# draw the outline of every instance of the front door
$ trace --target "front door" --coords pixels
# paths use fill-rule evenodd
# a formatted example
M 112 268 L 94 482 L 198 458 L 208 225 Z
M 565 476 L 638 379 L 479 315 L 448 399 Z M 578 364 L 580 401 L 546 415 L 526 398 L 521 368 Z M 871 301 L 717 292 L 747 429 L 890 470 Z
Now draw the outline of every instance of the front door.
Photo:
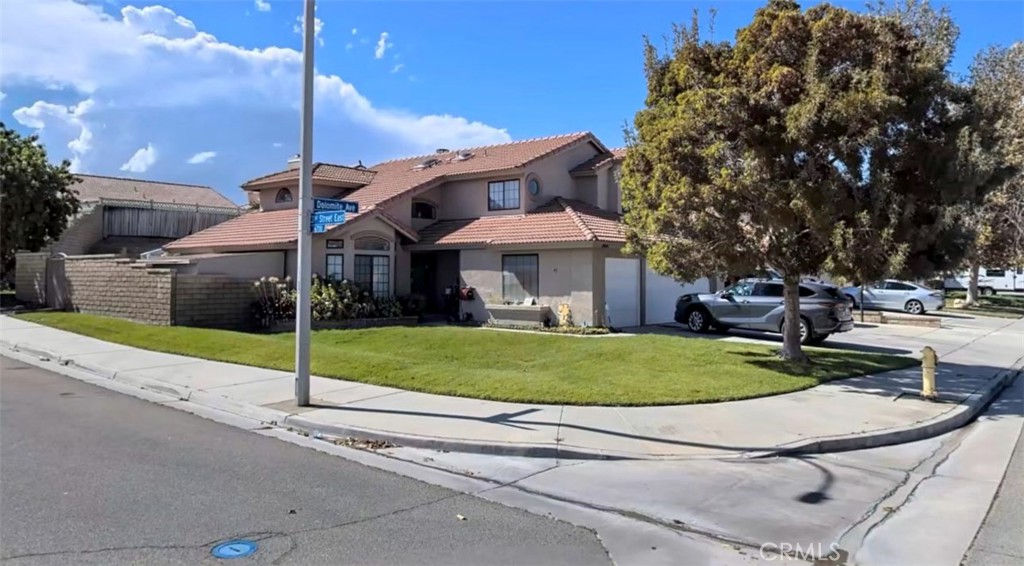
M 411 258 L 411 280 L 410 289 L 413 294 L 419 294 L 426 298 L 426 312 L 438 312 L 436 281 L 437 275 L 437 256 L 432 253 L 412 253 Z

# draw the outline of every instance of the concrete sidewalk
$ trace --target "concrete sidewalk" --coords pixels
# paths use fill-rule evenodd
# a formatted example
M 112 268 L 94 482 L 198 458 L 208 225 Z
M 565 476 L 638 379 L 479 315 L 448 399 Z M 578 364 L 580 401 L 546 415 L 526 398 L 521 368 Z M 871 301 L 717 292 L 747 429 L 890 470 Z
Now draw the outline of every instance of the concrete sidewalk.
M 388 440 L 400 445 L 458 451 L 567 458 L 625 458 L 658 459 L 755 456 L 857 449 L 911 441 L 940 434 L 967 423 L 1024 364 L 1024 320 L 1008 321 L 1005 325 L 979 328 L 930 329 L 913 335 L 937 348 L 942 359 L 938 376 L 940 402 L 929 402 L 916 397 L 921 378 L 917 368 L 843 380 L 796 393 L 718 404 L 652 407 L 585 407 L 507 403 L 433 395 L 334 379 L 312 377 L 313 407 L 299 408 L 293 403 L 293 378 L 290 373 L 154 352 L 114 344 L 4 316 L 0 318 L 0 353 L 36 358 L 41 366 L 58 371 L 64 366 L 271 424 L 324 434 Z

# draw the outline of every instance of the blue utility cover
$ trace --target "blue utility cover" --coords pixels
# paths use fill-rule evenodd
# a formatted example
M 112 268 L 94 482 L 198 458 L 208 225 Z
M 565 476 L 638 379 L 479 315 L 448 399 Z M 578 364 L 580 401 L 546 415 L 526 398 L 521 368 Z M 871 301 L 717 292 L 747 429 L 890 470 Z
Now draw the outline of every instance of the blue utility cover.
M 242 539 L 225 542 L 217 545 L 211 550 L 211 554 L 216 558 L 223 559 L 231 559 L 248 557 L 253 554 L 259 549 L 256 542 Z

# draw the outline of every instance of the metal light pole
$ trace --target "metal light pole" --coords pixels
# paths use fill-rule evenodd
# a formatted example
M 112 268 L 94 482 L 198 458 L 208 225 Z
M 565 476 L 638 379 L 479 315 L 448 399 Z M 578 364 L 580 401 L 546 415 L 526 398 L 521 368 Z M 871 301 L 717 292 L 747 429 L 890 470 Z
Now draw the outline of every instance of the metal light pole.
M 298 221 L 298 255 L 296 279 L 298 295 L 296 303 L 295 395 L 298 406 L 310 406 L 310 325 L 311 318 L 310 293 L 312 270 L 312 248 L 311 221 L 313 196 L 312 191 L 313 84 L 314 76 L 314 22 L 315 0 L 304 0 L 302 98 L 300 138 L 300 175 Z

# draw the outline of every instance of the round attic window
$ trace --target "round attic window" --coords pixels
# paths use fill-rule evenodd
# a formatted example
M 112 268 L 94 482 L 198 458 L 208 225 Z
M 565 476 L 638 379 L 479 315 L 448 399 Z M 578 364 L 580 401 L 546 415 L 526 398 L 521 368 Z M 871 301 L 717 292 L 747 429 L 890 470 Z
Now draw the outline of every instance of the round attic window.
M 528 187 L 529 194 L 532 196 L 537 196 L 540 192 L 540 185 L 538 180 L 535 178 L 529 180 Z

